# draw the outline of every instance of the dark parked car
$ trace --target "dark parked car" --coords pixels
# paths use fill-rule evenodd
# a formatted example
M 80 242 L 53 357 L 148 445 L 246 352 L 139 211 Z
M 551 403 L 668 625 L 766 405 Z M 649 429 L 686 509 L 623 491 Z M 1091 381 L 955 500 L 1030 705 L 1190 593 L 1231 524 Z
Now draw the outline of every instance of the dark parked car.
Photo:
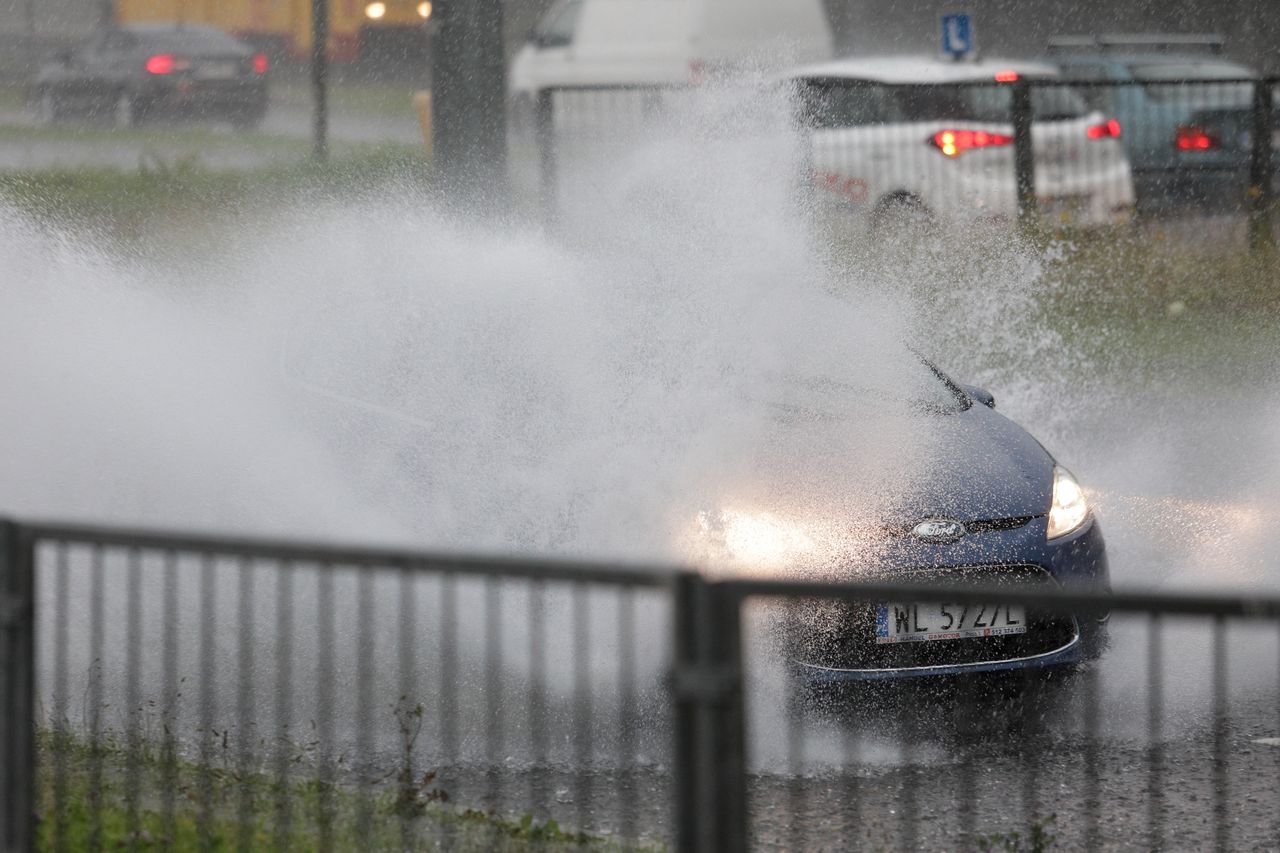
M 40 68 L 29 94 L 44 121 L 73 117 L 113 121 L 117 126 L 131 126 L 160 116 L 226 120 L 240 129 L 253 129 L 263 120 L 267 107 L 268 57 L 219 29 L 200 25 L 155 23 L 103 28 L 78 47 L 63 53 Z
M 1253 69 L 1220 57 L 1221 43 L 1209 37 L 1149 36 L 1060 37 L 1049 42 L 1051 57 L 1065 79 L 1097 84 L 1080 88 L 1092 106 L 1119 120 L 1132 171 L 1139 206 L 1160 207 L 1170 203 L 1189 203 L 1212 209 L 1234 209 L 1247 204 L 1253 121 L 1254 86 L 1259 76 Z

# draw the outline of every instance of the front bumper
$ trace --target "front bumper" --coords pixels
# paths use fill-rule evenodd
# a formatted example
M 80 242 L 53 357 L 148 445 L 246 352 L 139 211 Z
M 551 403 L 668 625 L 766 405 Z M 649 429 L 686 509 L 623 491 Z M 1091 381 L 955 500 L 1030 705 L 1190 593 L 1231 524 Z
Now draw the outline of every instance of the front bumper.
M 880 681 L 1073 666 L 1098 656 L 1106 646 L 1106 626 L 1104 617 L 1029 612 L 1030 631 L 1013 637 L 948 640 L 877 647 L 872 638 L 873 602 L 856 604 L 793 604 L 782 618 L 783 644 L 800 680 L 814 685 L 856 681 Z M 915 583 L 937 579 L 940 584 L 972 582 L 1005 584 L 1049 584 L 1079 590 L 1109 590 L 1110 581 L 1104 542 L 1096 520 L 1091 520 L 1081 530 L 1053 542 L 1045 541 L 1045 519 L 1041 516 L 1016 529 L 972 534 L 947 545 L 924 545 L 913 540 L 893 543 L 882 565 L 896 568 L 878 570 L 876 574 Z

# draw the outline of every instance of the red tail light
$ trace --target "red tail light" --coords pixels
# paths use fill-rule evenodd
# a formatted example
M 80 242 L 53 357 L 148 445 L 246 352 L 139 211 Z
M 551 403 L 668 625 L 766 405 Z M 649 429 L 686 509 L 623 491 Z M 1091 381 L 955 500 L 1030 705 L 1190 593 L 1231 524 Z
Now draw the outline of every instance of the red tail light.
M 1113 118 L 1102 124 L 1089 126 L 1086 130 L 1087 139 L 1097 139 L 1120 138 L 1122 134 L 1120 122 Z
M 1002 70 L 995 73 L 994 78 L 997 82 L 1006 83 L 1016 82 L 1021 78 L 1017 71 L 1010 70 Z
M 158 54 L 150 57 L 146 60 L 145 69 L 148 73 L 155 75 L 165 75 L 173 73 L 177 64 L 175 57 L 171 54 Z
M 1217 136 L 1198 126 L 1182 126 L 1177 128 L 1175 135 L 1175 148 L 1180 151 L 1203 151 L 1221 148 L 1221 141 Z
M 955 157 L 967 150 L 1006 145 L 1013 143 L 1013 136 L 978 130 L 945 130 L 937 132 L 930 138 L 929 143 L 936 147 L 945 155 L 949 157 Z
M 268 56 L 264 53 L 256 53 L 252 58 L 252 65 L 253 69 L 256 74 L 265 74 L 269 70 L 270 64 Z

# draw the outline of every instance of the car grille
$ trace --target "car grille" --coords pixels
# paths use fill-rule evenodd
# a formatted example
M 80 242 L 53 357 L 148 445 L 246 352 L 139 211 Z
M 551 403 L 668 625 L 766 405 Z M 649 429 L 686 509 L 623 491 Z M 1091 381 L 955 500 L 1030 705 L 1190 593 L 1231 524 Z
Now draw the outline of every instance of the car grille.
M 1076 621 L 1072 616 L 1028 609 L 1026 633 L 1005 636 L 877 645 L 875 641 L 875 603 L 835 602 L 790 604 L 783 619 L 785 644 L 790 657 L 799 662 L 832 669 L 867 670 L 887 670 L 966 665 L 1013 660 L 1047 654 L 1069 645 L 1079 636 Z M 1055 580 L 1042 567 L 1026 564 L 1002 564 L 913 570 L 905 573 L 912 581 L 936 581 L 942 584 L 1012 585 L 1025 586 L 1057 585 Z

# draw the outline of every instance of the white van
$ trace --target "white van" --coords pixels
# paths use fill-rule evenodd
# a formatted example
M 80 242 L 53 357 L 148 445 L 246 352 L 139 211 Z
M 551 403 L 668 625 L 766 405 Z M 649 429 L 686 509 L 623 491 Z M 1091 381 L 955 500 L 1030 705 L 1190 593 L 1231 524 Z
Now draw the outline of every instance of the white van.
M 544 16 L 514 60 L 509 77 L 509 91 L 520 101 L 550 87 L 580 87 L 622 85 L 676 85 L 700 82 L 707 73 L 744 64 L 763 68 L 823 61 L 832 56 L 832 37 L 822 0 L 559 0 Z

